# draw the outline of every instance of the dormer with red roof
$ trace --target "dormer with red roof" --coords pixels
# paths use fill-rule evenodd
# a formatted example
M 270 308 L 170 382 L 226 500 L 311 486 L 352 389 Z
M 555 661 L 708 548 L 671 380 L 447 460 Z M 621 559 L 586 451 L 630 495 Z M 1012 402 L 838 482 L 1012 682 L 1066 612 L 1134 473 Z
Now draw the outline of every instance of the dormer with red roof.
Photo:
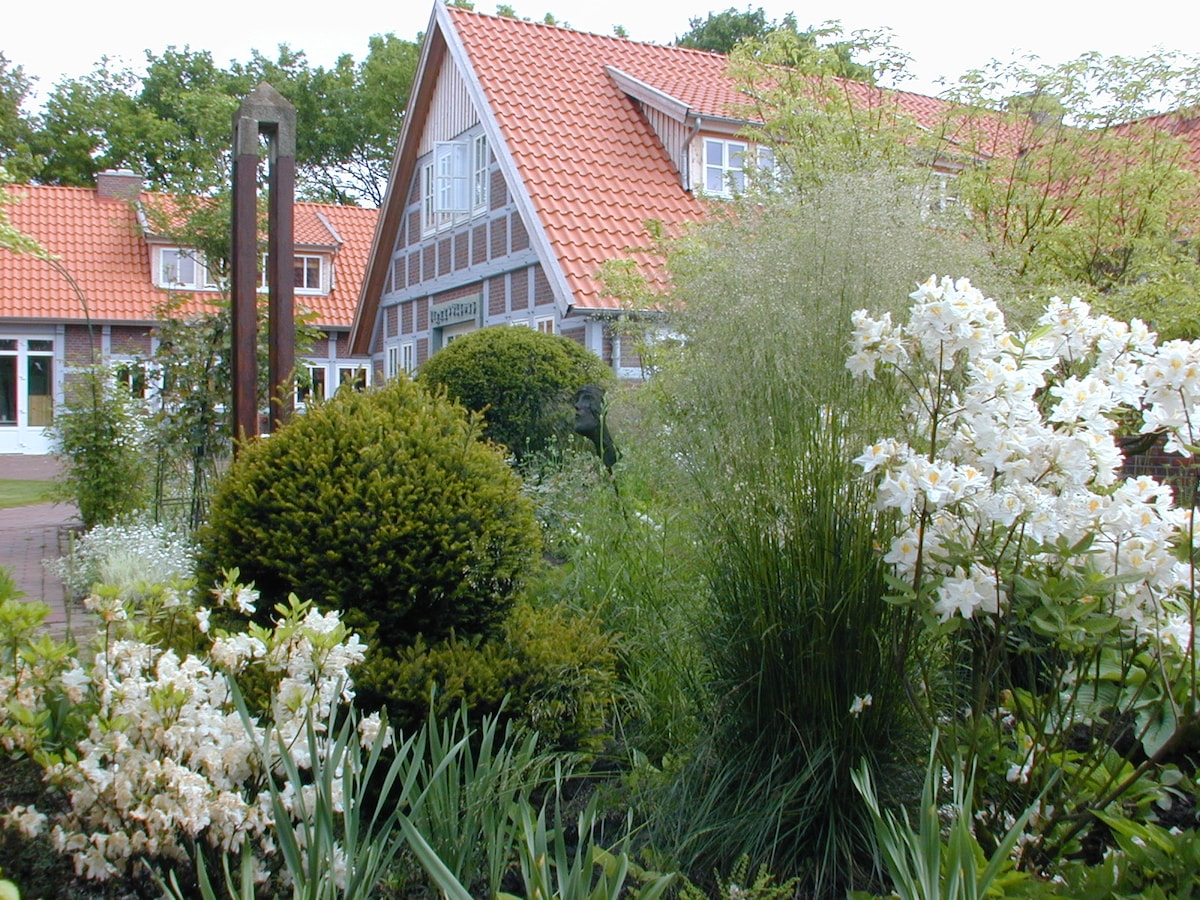
M 36 241 L 54 257 L 49 261 L 0 249 L 0 453 L 50 453 L 47 431 L 72 371 L 95 362 L 113 363 L 140 392 L 146 381 L 139 370 L 156 349 L 157 312 L 171 294 L 186 296 L 183 313 L 207 310 L 221 296 L 203 261 L 192 249 L 154 232 L 141 209 L 170 202 L 170 198 L 142 193 L 140 177 L 127 171 L 100 174 L 96 189 L 16 185 L 7 189 L 14 202 L 5 207 L 13 226 Z M 318 391 L 370 373 L 365 360 L 349 353 L 349 333 L 377 215 L 377 210 L 297 202 L 294 215 L 296 303 L 314 314 L 313 324 L 323 335 L 299 363 L 307 367 Z

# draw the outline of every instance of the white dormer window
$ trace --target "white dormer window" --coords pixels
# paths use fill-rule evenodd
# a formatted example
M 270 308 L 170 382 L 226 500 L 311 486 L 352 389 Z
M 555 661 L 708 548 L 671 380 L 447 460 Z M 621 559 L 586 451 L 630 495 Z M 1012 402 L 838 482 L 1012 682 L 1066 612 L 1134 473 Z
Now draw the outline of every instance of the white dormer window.
M 293 286 L 297 294 L 323 294 L 329 292 L 327 272 L 329 261 L 326 257 L 314 254 L 295 254 L 293 264 Z M 269 258 L 265 253 L 262 258 L 260 286 L 264 289 L 269 288 Z
M 218 288 L 216 282 L 210 276 L 202 254 L 197 251 L 184 248 L 161 248 L 158 252 L 157 285 L 167 289 L 210 290 Z
M 703 143 L 703 153 L 704 191 L 707 195 L 730 198 L 743 192 L 747 186 L 747 179 L 756 176 L 773 176 L 777 174 L 777 166 L 774 152 L 771 147 L 751 144 L 745 141 L 710 138 L 704 138 Z
M 322 277 L 323 261 L 320 256 L 310 255 L 296 255 L 294 259 L 294 287 L 297 292 L 306 293 L 318 293 L 322 292 L 324 281 Z
M 745 162 L 749 145 L 746 142 L 707 138 L 703 141 L 704 163 L 704 182 L 705 192 L 712 195 L 730 197 L 743 191 L 745 187 Z

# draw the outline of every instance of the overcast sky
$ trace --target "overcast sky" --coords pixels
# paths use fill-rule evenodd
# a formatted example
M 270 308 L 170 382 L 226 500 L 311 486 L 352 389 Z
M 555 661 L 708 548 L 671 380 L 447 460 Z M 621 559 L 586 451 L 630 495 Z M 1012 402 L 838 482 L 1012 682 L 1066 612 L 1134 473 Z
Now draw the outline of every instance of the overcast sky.
M 1046 63 L 1060 63 L 1093 49 L 1107 55 L 1142 56 L 1157 47 L 1200 53 L 1200 3 L 1195 0 L 1156 0 L 1141 4 L 1067 3 L 1060 0 L 1003 0 L 993 3 L 936 3 L 913 0 L 815 0 L 799 7 L 786 0 L 758 0 L 748 3 L 702 0 L 515 0 L 510 4 L 521 17 L 539 20 L 548 12 L 576 29 L 605 34 L 621 24 L 633 39 L 666 44 L 688 30 L 688 19 L 733 7 L 739 10 L 763 8 L 772 21 L 794 10 L 801 28 L 838 19 L 846 30 L 891 27 L 896 45 L 913 56 L 912 71 L 918 78 L 906 88 L 936 94 L 938 78 L 952 79 L 994 58 L 1009 59 L 1015 52 L 1032 53 Z M 273 57 L 279 43 L 305 52 L 311 65 L 330 65 L 343 52 L 362 60 L 371 34 L 393 33 L 410 41 L 427 27 L 433 0 L 293 0 L 285 5 L 275 0 L 202 0 L 198 3 L 165 3 L 160 0 L 126 0 L 119 4 L 61 0 L 50 7 L 28 0 L 18 0 L 0 14 L 0 49 L 12 64 L 21 65 L 43 95 L 61 78 L 85 75 L 105 54 L 139 68 L 147 49 L 159 54 L 170 45 L 210 51 L 219 65 L 248 60 L 252 48 Z M 494 12 L 494 0 L 478 0 L 477 11 Z

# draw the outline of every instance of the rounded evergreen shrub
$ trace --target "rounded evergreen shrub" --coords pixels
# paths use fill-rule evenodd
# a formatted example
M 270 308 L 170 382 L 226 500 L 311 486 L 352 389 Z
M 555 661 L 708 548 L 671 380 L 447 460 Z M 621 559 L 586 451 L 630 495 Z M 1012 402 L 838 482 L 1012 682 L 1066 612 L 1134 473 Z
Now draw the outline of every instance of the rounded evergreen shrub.
M 486 437 L 506 446 L 518 460 L 542 451 L 556 440 L 564 440 L 572 434 L 574 393 L 586 384 L 597 384 L 605 388 L 615 385 L 615 377 L 600 359 L 573 340 L 523 327 L 493 327 L 476 331 L 458 339 L 432 357 L 423 365 L 418 379 L 425 384 L 444 387 L 451 398 L 484 415 Z
M 419 634 L 436 641 L 452 631 L 465 636 L 491 631 L 500 623 L 531 570 L 539 550 L 538 529 L 529 503 L 520 493 L 518 479 L 496 448 L 480 440 L 479 421 L 457 406 L 403 378 L 366 392 L 341 391 L 329 402 L 312 407 L 274 435 L 245 447 L 215 493 L 208 524 L 200 533 L 199 573 L 202 586 L 219 580 L 221 569 L 238 567 L 242 582 L 253 582 L 263 596 L 260 611 L 292 593 L 344 611 L 349 626 L 372 629 L 381 652 L 411 644 Z
M 542 746 L 562 750 L 596 751 L 603 745 L 618 684 L 616 641 L 594 616 L 579 613 L 564 605 L 538 606 L 519 600 L 507 616 L 499 633 L 493 637 L 452 635 L 434 643 L 421 639 L 391 656 L 368 659 L 356 676 L 356 688 L 365 700 L 387 706 L 391 723 L 405 731 L 419 728 L 428 718 L 431 700 L 437 717 L 445 720 L 466 704 L 471 722 L 492 714 L 538 731 Z

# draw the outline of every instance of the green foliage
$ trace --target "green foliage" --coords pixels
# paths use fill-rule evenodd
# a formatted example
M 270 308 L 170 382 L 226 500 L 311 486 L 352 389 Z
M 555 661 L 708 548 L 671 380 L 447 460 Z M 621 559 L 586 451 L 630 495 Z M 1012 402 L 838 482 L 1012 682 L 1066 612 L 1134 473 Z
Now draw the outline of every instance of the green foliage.
M 505 900 L 553 898 L 557 900 L 658 900 L 672 887 L 674 875 L 647 871 L 631 861 L 629 823 L 617 849 L 605 850 L 597 833 L 602 823 L 596 796 L 592 796 L 577 818 L 573 829 L 564 823 L 561 779 L 556 779 L 555 790 L 539 810 L 524 796 L 509 804 L 506 810 L 507 821 L 499 826 L 514 840 L 522 888 L 522 894 L 499 893 L 495 895 Z M 413 852 L 436 886 L 449 900 L 471 900 L 472 896 L 411 822 L 402 822 Z
M 24 181 L 29 177 L 32 164 L 29 142 L 35 125 L 23 108 L 32 91 L 32 82 L 21 66 L 12 64 L 0 51 L 0 168 L 8 170 L 17 180 Z
M 1136 284 L 1153 291 L 1149 278 L 1172 279 L 1176 264 L 1194 265 L 1175 243 L 1196 231 L 1196 173 L 1177 125 L 1194 105 L 1200 83 L 1200 58 L 1159 52 L 1136 59 L 1088 54 L 1058 66 L 997 63 L 964 76 L 953 96 L 961 105 L 945 126 L 960 154 L 989 160 L 987 165 L 968 165 L 958 179 L 957 194 L 972 212 L 968 226 L 986 239 L 996 259 L 1035 290 L 1062 292 L 1087 290 L 1105 292 Z M 1004 147 L 996 147 L 996 134 L 1006 134 Z
M 884 866 L 891 880 L 894 894 L 902 900 L 975 900 L 996 893 L 1005 882 L 1028 881 L 1030 876 L 1015 872 L 1011 855 L 1026 823 L 1036 810 L 1029 807 L 1014 823 L 988 859 L 973 834 L 974 766 L 968 770 L 958 758 L 951 770 L 950 820 L 948 827 L 943 824 L 939 798 L 943 769 L 937 753 L 937 734 L 935 730 L 914 830 L 905 811 L 900 819 L 882 809 L 867 766 L 863 764 L 852 775 L 854 784 L 869 809 Z
M 126 389 L 114 383 L 103 368 L 93 368 L 80 374 L 68 395 L 64 408 L 57 410 L 52 428 L 56 454 L 65 462 L 61 482 L 63 498 L 76 502 L 84 528 L 112 523 L 143 508 L 148 495 L 148 467 L 143 451 L 140 411 Z
M 902 794 L 914 730 L 901 677 L 908 663 L 902 646 L 892 640 L 902 632 L 878 550 L 893 524 L 875 511 L 871 495 L 850 462 L 870 434 L 898 414 L 887 395 L 853 386 L 845 372 L 845 347 L 829 336 L 844 333 L 852 311 L 888 292 L 887 285 L 920 281 L 921 263 L 971 255 L 972 249 L 927 227 L 917 200 L 904 204 L 895 179 L 877 173 L 869 177 L 836 176 L 807 194 L 803 204 L 782 197 L 699 229 L 669 257 L 683 309 L 672 323 L 688 340 L 663 358 L 661 372 L 646 388 L 660 403 L 657 419 L 669 428 L 667 444 L 677 470 L 664 469 L 659 478 L 690 504 L 678 520 L 698 549 L 706 605 L 690 615 L 709 679 L 701 708 L 706 730 L 671 772 L 673 780 L 655 797 L 648 839 L 693 873 L 732 864 L 743 855 L 786 876 L 798 875 L 813 894 L 835 896 L 872 873 L 871 827 L 850 783 L 849 770 L 863 757 Z
M 123 67 L 105 57 L 89 74 L 58 83 L 35 121 L 15 119 L 23 139 L 8 146 L 21 151 L 16 173 L 49 184 L 92 186 L 97 172 L 110 168 L 130 168 L 144 175 L 153 188 L 178 194 L 206 195 L 228 179 L 230 115 L 256 85 L 266 80 L 297 107 L 297 190 L 303 198 L 326 202 L 380 204 L 385 186 L 392 146 L 415 72 L 418 44 L 388 34 L 372 36 L 366 58 L 358 63 L 346 53 L 331 68 L 309 66 L 303 52 L 281 46 L 274 60 L 254 53 L 249 61 L 218 67 L 210 52 L 170 47 L 160 54 L 147 53 L 144 68 Z M 29 92 L 19 67 L 12 68 L 0 64 L 0 110 L 8 108 L 8 99 Z M 0 136 L 6 134 L 7 117 L 0 111 Z
M 505 620 L 499 637 L 451 635 L 443 641 L 430 643 L 421 638 L 390 656 L 373 655 L 360 670 L 357 683 L 364 695 L 384 700 L 395 721 L 404 728 L 418 727 L 431 710 L 440 717 L 451 716 L 461 704 L 473 717 L 500 716 L 539 733 L 545 746 L 563 750 L 596 750 L 603 739 L 616 688 L 614 641 L 591 616 L 580 615 L 563 606 L 541 608 L 518 602 Z
M 418 785 L 421 789 L 421 804 L 409 815 L 413 824 L 454 878 L 495 897 L 513 861 L 515 837 L 510 808 L 531 794 L 543 789 L 555 771 L 551 758 L 538 750 L 539 734 L 509 725 L 501 730 L 499 716 L 473 717 L 464 706 L 444 714 L 431 713 L 421 732 L 429 747 L 425 759 L 419 761 Z
M 743 12 L 730 8 L 720 13 L 709 12 L 706 18 L 694 17 L 689 18 L 689 31 L 675 40 L 676 46 L 728 55 L 739 42 L 752 38 L 761 38 L 776 26 L 772 23 L 768 23 L 765 12 L 761 7 L 755 10 L 748 9 Z
M 564 455 L 562 467 L 546 469 L 526 480 L 525 491 L 535 500 L 548 551 L 560 564 L 544 570 L 530 589 L 542 604 L 568 603 L 593 612 L 608 633 L 619 636 L 615 643 L 620 683 L 616 725 L 623 745 L 652 766 L 659 766 L 689 744 L 701 726 L 705 676 L 698 625 L 701 616 L 703 587 L 694 534 L 681 514 L 689 494 L 675 481 L 662 477 L 673 468 L 655 434 L 660 422 L 644 388 L 617 393 L 609 413 L 627 446 L 619 473 L 619 493 L 595 456 L 584 452 Z
M 869 82 L 873 80 L 875 72 L 872 65 L 855 62 L 854 54 L 866 48 L 859 41 L 840 40 L 842 33 L 838 25 L 799 30 L 794 13 L 789 13 L 779 22 L 769 22 L 762 8 L 739 11 L 732 7 L 720 13 L 709 12 L 707 18 L 693 17 L 689 19 L 689 31 L 675 41 L 678 46 L 728 55 L 738 50 L 753 48 L 751 52 L 760 52 L 769 44 L 786 43 L 792 48 L 786 58 L 780 57 L 776 61 L 783 65 L 794 65 L 809 68 L 817 60 L 823 60 L 834 74 L 850 79 Z
M 1111 832 L 1116 846 L 1093 866 L 1077 860 L 1062 866 L 1062 894 L 1085 900 L 1118 899 L 1181 900 L 1200 896 L 1200 833 L 1194 829 L 1180 830 L 1152 822 L 1136 822 L 1118 815 L 1099 813 L 1096 818 Z
M 576 390 L 591 382 L 608 388 L 615 382 L 612 374 L 597 357 L 572 340 L 522 327 L 494 327 L 471 332 L 435 354 L 422 368 L 419 379 L 424 384 L 444 387 L 449 396 L 469 409 L 484 414 L 485 436 L 507 447 L 519 461 L 558 442 L 561 446 L 572 432 L 571 400 Z
M 719 872 L 714 872 L 715 889 L 711 895 L 718 900 L 789 900 L 795 896 L 799 882 L 798 878 L 789 879 L 781 883 L 775 883 L 775 876 L 762 866 L 758 867 L 752 882 L 749 878 L 750 860 L 749 855 L 743 855 L 734 864 L 727 877 L 722 877 Z M 679 892 L 680 900 L 707 900 L 708 894 L 688 880 Z
M 837 27 L 814 32 L 779 29 L 758 40 L 740 45 L 731 56 L 730 71 L 745 96 L 743 115 L 748 121 L 763 123 L 746 128 L 746 137 L 772 148 L 782 184 L 802 194 L 838 175 L 879 171 L 908 172 L 919 187 L 928 172 L 912 173 L 916 161 L 923 160 L 924 132 L 900 106 L 895 95 L 881 92 L 873 103 L 863 103 L 861 86 L 848 86 L 847 75 L 854 80 L 871 80 L 872 73 L 898 75 L 907 61 L 883 35 L 856 35 L 853 40 L 818 45 L 816 41 L 841 37 Z M 868 61 L 860 65 L 850 60 L 854 54 Z
M 200 535 L 199 583 L 211 585 L 222 568 L 237 566 L 271 604 L 294 592 L 345 611 L 348 625 L 373 627 L 378 637 L 375 652 L 386 656 L 412 643 L 419 633 L 434 642 L 454 631 L 463 637 L 495 630 L 528 576 L 538 548 L 536 527 L 528 503 L 520 496 L 517 478 L 492 449 L 478 440 L 479 426 L 460 409 L 402 378 L 375 391 L 341 391 L 333 400 L 309 409 L 271 437 L 245 447 L 215 494 L 208 524 Z

